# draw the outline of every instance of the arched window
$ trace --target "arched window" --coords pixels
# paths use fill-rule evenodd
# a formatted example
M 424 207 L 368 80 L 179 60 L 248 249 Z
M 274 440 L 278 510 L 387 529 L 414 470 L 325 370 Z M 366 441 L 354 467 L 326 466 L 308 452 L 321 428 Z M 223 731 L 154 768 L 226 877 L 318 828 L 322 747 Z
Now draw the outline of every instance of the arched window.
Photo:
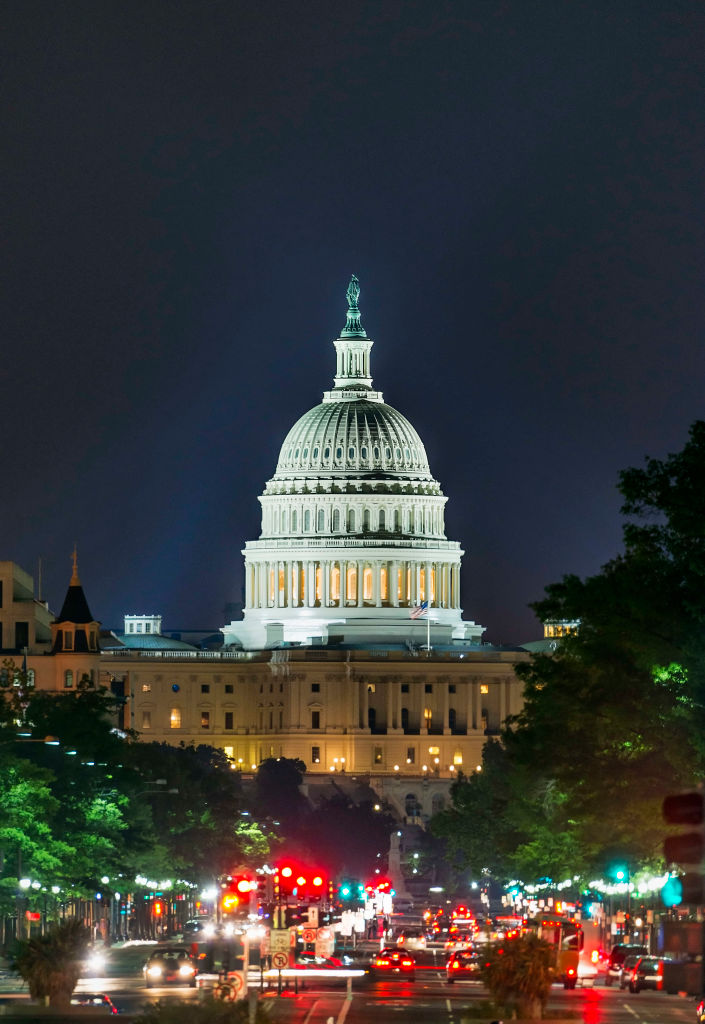
M 370 509 L 365 509 L 363 513 L 363 530 L 369 531 L 370 527 Z
M 291 517 L 291 524 L 292 532 L 296 532 L 298 528 L 298 520 L 297 511 L 293 509 Z
M 379 531 L 385 531 L 386 527 L 386 523 L 385 510 L 380 508 L 379 515 Z
M 409 709 L 406 707 L 402 707 L 401 712 L 401 726 L 404 732 L 409 732 Z
M 287 512 L 284 508 L 281 512 L 281 532 L 286 534 L 287 530 L 287 523 L 288 517 Z
M 311 528 L 311 514 L 309 509 L 304 512 L 304 532 L 310 532 Z
M 354 602 L 357 600 L 357 570 L 355 566 L 352 565 L 348 567 L 346 575 L 346 600 Z
M 405 796 L 405 815 L 409 818 L 416 818 L 420 816 L 421 812 L 421 808 L 418 800 L 415 794 L 410 793 Z
M 325 530 L 325 509 L 318 509 L 318 516 L 317 529 L 319 533 L 323 533 Z
M 333 510 L 332 521 L 332 532 L 340 532 L 340 512 L 337 508 Z
M 394 531 L 398 533 L 401 529 L 401 515 L 398 509 L 394 511 Z
M 363 460 L 367 460 L 368 454 L 368 450 L 366 446 L 362 446 L 361 449 L 361 457 Z
M 356 528 L 356 524 L 355 509 L 348 509 L 348 524 L 347 526 L 348 532 L 354 532 Z

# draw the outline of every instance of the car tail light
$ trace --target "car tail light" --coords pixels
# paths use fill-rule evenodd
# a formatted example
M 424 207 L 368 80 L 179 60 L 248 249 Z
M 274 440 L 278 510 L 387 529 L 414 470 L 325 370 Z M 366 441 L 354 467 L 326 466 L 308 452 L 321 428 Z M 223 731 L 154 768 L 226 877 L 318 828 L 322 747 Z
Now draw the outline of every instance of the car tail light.
M 590 958 L 592 963 L 594 964 L 598 963 L 599 959 L 599 953 L 596 949 L 592 951 Z
M 570 967 L 567 971 L 568 976 L 571 976 L 575 974 L 575 970 L 571 968 Z
M 450 967 L 453 969 L 457 969 L 461 966 L 460 965 L 459 961 L 455 960 L 451 963 Z
M 409 959 L 403 959 L 402 961 L 402 965 L 405 966 L 411 966 L 413 965 L 413 961 Z

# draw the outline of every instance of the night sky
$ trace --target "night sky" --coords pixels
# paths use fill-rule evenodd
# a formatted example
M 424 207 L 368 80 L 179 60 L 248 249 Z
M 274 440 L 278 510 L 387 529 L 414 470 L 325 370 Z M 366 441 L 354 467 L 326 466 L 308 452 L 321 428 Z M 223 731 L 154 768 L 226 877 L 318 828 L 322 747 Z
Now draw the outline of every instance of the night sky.
M 1 287 L 4 384 L 0 415 L 2 557 L 35 574 L 42 558 L 43 595 L 58 612 L 69 581 L 74 541 L 91 612 L 108 628 L 121 628 L 123 613 L 162 613 L 165 630 L 219 627 L 225 603 L 241 599 L 243 542 L 259 536 L 259 496 L 290 426 L 333 384 L 335 339 L 345 323 L 345 290 L 352 272 L 360 278 L 362 321 L 371 339 L 374 384 L 417 428 L 448 501 L 447 535 L 463 544 L 463 615 L 485 625 L 491 643 L 523 642 L 542 632 L 528 604 L 565 573 L 591 574 L 621 549 L 618 470 L 681 449 L 692 421 L 705 416 L 705 145 L 705 4 L 653 0 L 470 2 L 266 2 L 30 2 L 13 0 L 3 10 L 1 178 L 5 252 Z

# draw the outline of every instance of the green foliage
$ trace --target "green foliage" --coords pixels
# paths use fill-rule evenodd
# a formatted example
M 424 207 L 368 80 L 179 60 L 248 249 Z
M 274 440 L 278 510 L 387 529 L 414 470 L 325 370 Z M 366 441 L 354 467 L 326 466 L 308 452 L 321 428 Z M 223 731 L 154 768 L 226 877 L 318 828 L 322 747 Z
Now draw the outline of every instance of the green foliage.
M 481 972 L 483 981 L 495 1001 L 505 1006 L 516 1006 L 519 1018 L 540 1019 L 549 996 L 553 979 L 553 951 L 550 944 L 534 935 L 527 935 L 492 944 L 487 951 Z
M 135 1024 L 246 1024 L 249 1020 L 249 1012 L 248 999 L 235 1002 L 225 1002 L 210 998 L 198 1003 L 159 1002 L 147 1008 L 140 1016 L 135 1018 Z M 255 1024 L 269 1024 L 271 1018 L 261 1007 L 257 1006 L 255 1020 Z
M 487 745 L 482 774 L 458 781 L 452 790 L 453 806 L 433 821 L 434 832 L 445 836 L 456 857 L 477 871 L 485 867 L 500 878 L 561 878 L 601 871 L 616 852 L 632 866 L 659 867 L 663 829 L 659 807 L 665 794 L 697 783 L 705 777 L 705 421 L 693 424 L 684 450 L 661 461 L 648 458 L 646 468 L 624 470 L 618 484 L 623 497 L 624 551 L 585 581 L 571 574 L 546 588 L 546 597 L 534 606 L 541 621 L 579 621 L 578 632 L 562 640 L 555 651 L 536 655 L 517 670 L 525 685 L 522 713 L 507 722 L 499 745 Z
M 80 962 L 85 955 L 90 938 L 90 932 L 75 918 L 56 927 L 46 935 L 20 943 L 13 967 L 28 984 L 31 997 L 35 999 L 48 1000 L 50 1006 L 65 1007 L 69 1005 L 71 995 L 80 976 Z

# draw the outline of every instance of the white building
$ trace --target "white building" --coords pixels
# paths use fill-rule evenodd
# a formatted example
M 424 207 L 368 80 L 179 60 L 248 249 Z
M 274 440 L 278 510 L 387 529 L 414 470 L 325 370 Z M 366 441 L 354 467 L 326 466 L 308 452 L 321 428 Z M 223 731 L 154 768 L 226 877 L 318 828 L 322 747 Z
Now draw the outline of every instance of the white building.
M 333 389 L 324 393 L 322 402 L 299 418 L 283 442 L 276 470 L 260 499 L 262 510 L 261 536 L 245 546 L 246 601 L 243 620 L 224 627 L 225 644 L 253 651 L 286 643 L 302 644 L 402 642 L 415 639 L 425 645 L 428 625 L 425 617 L 411 618 L 412 610 L 426 604 L 432 644 L 480 640 L 484 627 L 461 620 L 460 569 L 463 552 L 457 542 L 446 539 L 444 521 L 445 496 L 430 470 L 424 446 L 416 430 L 403 415 L 383 401 L 382 392 L 373 389 L 370 362 L 371 341 L 360 323 L 359 286 L 354 275 L 347 290 L 348 308 L 346 326 L 334 344 L 338 359 Z

